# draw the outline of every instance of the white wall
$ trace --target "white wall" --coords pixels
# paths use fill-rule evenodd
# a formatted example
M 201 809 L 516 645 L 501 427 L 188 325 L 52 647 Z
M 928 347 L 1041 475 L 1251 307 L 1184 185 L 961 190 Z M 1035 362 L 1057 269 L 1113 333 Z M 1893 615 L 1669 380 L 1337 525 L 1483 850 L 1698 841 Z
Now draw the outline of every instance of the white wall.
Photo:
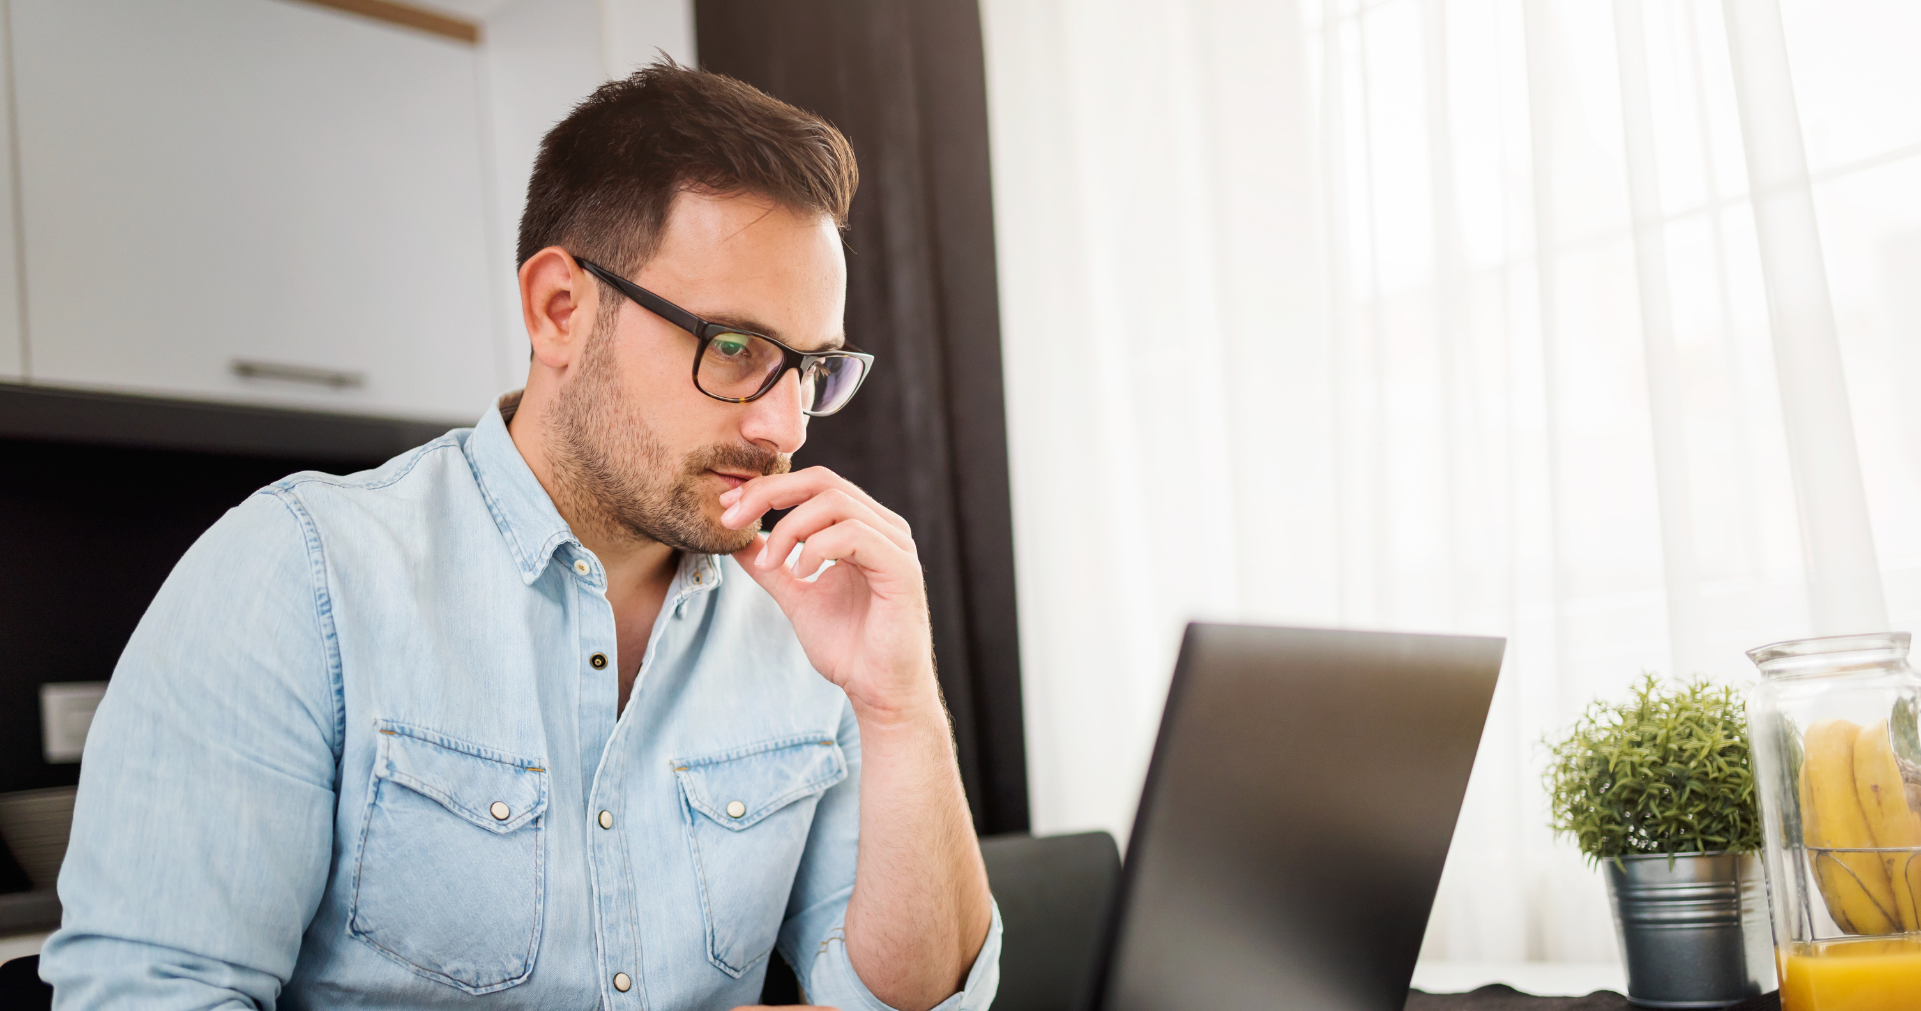
M 21 285 L 17 193 L 14 168 L 12 109 L 10 85 L 13 78 L 11 59 L 12 44 L 8 34 L 10 20 L 6 0 L 0 0 L 0 89 L 5 89 L 7 100 L 0 106 L 0 166 L 0 381 L 16 381 L 25 375 L 27 349 L 23 338 L 20 290 Z
M 659 51 L 684 64 L 693 65 L 697 58 L 692 1 L 688 0 L 601 0 L 603 58 L 610 77 L 625 74 L 635 67 L 653 60 Z
M 528 179 L 542 136 L 596 86 L 655 58 L 656 49 L 687 65 L 696 60 L 692 0 L 457 0 L 443 0 L 435 6 L 479 20 L 483 23 L 482 64 L 488 108 L 495 212 L 490 223 L 496 252 L 491 261 L 503 266 L 497 301 L 501 387 L 512 387 L 524 380 L 528 351 L 513 273 L 515 242 Z

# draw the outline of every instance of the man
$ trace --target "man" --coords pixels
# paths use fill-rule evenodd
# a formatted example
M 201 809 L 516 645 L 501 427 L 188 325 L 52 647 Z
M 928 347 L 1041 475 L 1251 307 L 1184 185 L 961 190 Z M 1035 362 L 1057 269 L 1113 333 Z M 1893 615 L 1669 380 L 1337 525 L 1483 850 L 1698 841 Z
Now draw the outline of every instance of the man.
M 66 917 L 41 962 L 60 1008 L 385 1007 L 727 1008 L 756 1000 L 773 950 L 791 964 L 810 1000 L 851 1010 L 985 1009 L 995 989 L 1000 932 L 963 796 L 935 678 L 922 576 L 906 523 L 850 483 L 823 469 L 787 472 L 811 414 L 832 413 L 856 390 L 869 361 L 842 348 L 845 269 L 839 236 L 857 180 L 850 147 L 828 124 L 729 79 L 661 63 L 600 89 L 547 135 L 530 182 L 519 242 L 519 289 L 533 356 L 524 392 L 508 394 L 478 422 L 357 476 L 296 475 L 260 491 L 221 520 L 183 557 L 130 640 L 91 731 L 60 890 Z M 766 535 L 760 515 L 792 508 Z

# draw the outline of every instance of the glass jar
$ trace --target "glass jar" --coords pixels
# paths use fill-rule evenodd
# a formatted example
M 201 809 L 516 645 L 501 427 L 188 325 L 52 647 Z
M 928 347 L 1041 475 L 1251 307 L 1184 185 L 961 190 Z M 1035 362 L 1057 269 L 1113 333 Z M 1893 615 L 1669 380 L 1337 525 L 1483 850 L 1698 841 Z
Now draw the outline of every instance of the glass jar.
M 1749 699 L 1750 736 L 1765 839 L 1764 861 L 1784 1011 L 1874 1011 L 1921 1007 L 1921 727 L 1921 676 L 1908 664 L 1909 633 L 1882 633 L 1795 640 L 1749 651 L 1764 677 Z

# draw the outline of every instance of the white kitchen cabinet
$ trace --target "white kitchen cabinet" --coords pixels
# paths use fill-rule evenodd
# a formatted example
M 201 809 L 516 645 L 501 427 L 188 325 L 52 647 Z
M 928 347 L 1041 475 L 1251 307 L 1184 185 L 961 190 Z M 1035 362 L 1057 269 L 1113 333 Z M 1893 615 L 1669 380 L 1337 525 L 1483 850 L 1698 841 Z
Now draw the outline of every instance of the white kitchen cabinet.
M 36 384 L 120 390 L 459 421 L 478 417 L 502 384 L 497 289 L 513 280 L 506 244 L 490 234 L 479 49 L 462 42 L 289 0 L 10 0 L 29 380 Z

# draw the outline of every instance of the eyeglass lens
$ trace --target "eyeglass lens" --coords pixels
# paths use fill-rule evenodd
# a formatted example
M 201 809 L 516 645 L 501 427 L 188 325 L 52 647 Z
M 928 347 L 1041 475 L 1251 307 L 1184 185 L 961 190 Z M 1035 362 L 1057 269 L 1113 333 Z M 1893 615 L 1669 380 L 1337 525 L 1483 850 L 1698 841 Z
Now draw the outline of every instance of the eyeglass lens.
M 781 348 L 766 340 L 750 334 L 727 332 L 712 337 L 702 354 L 696 378 L 702 390 L 714 396 L 732 400 L 743 400 L 754 396 L 784 364 L 785 356 Z M 843 356 L 830 356 L 815 361 L 800 377 L 802 408 L 814 414 L 829 414 L 841 408 L 860 385 L 865 366 L 861 359 Z

